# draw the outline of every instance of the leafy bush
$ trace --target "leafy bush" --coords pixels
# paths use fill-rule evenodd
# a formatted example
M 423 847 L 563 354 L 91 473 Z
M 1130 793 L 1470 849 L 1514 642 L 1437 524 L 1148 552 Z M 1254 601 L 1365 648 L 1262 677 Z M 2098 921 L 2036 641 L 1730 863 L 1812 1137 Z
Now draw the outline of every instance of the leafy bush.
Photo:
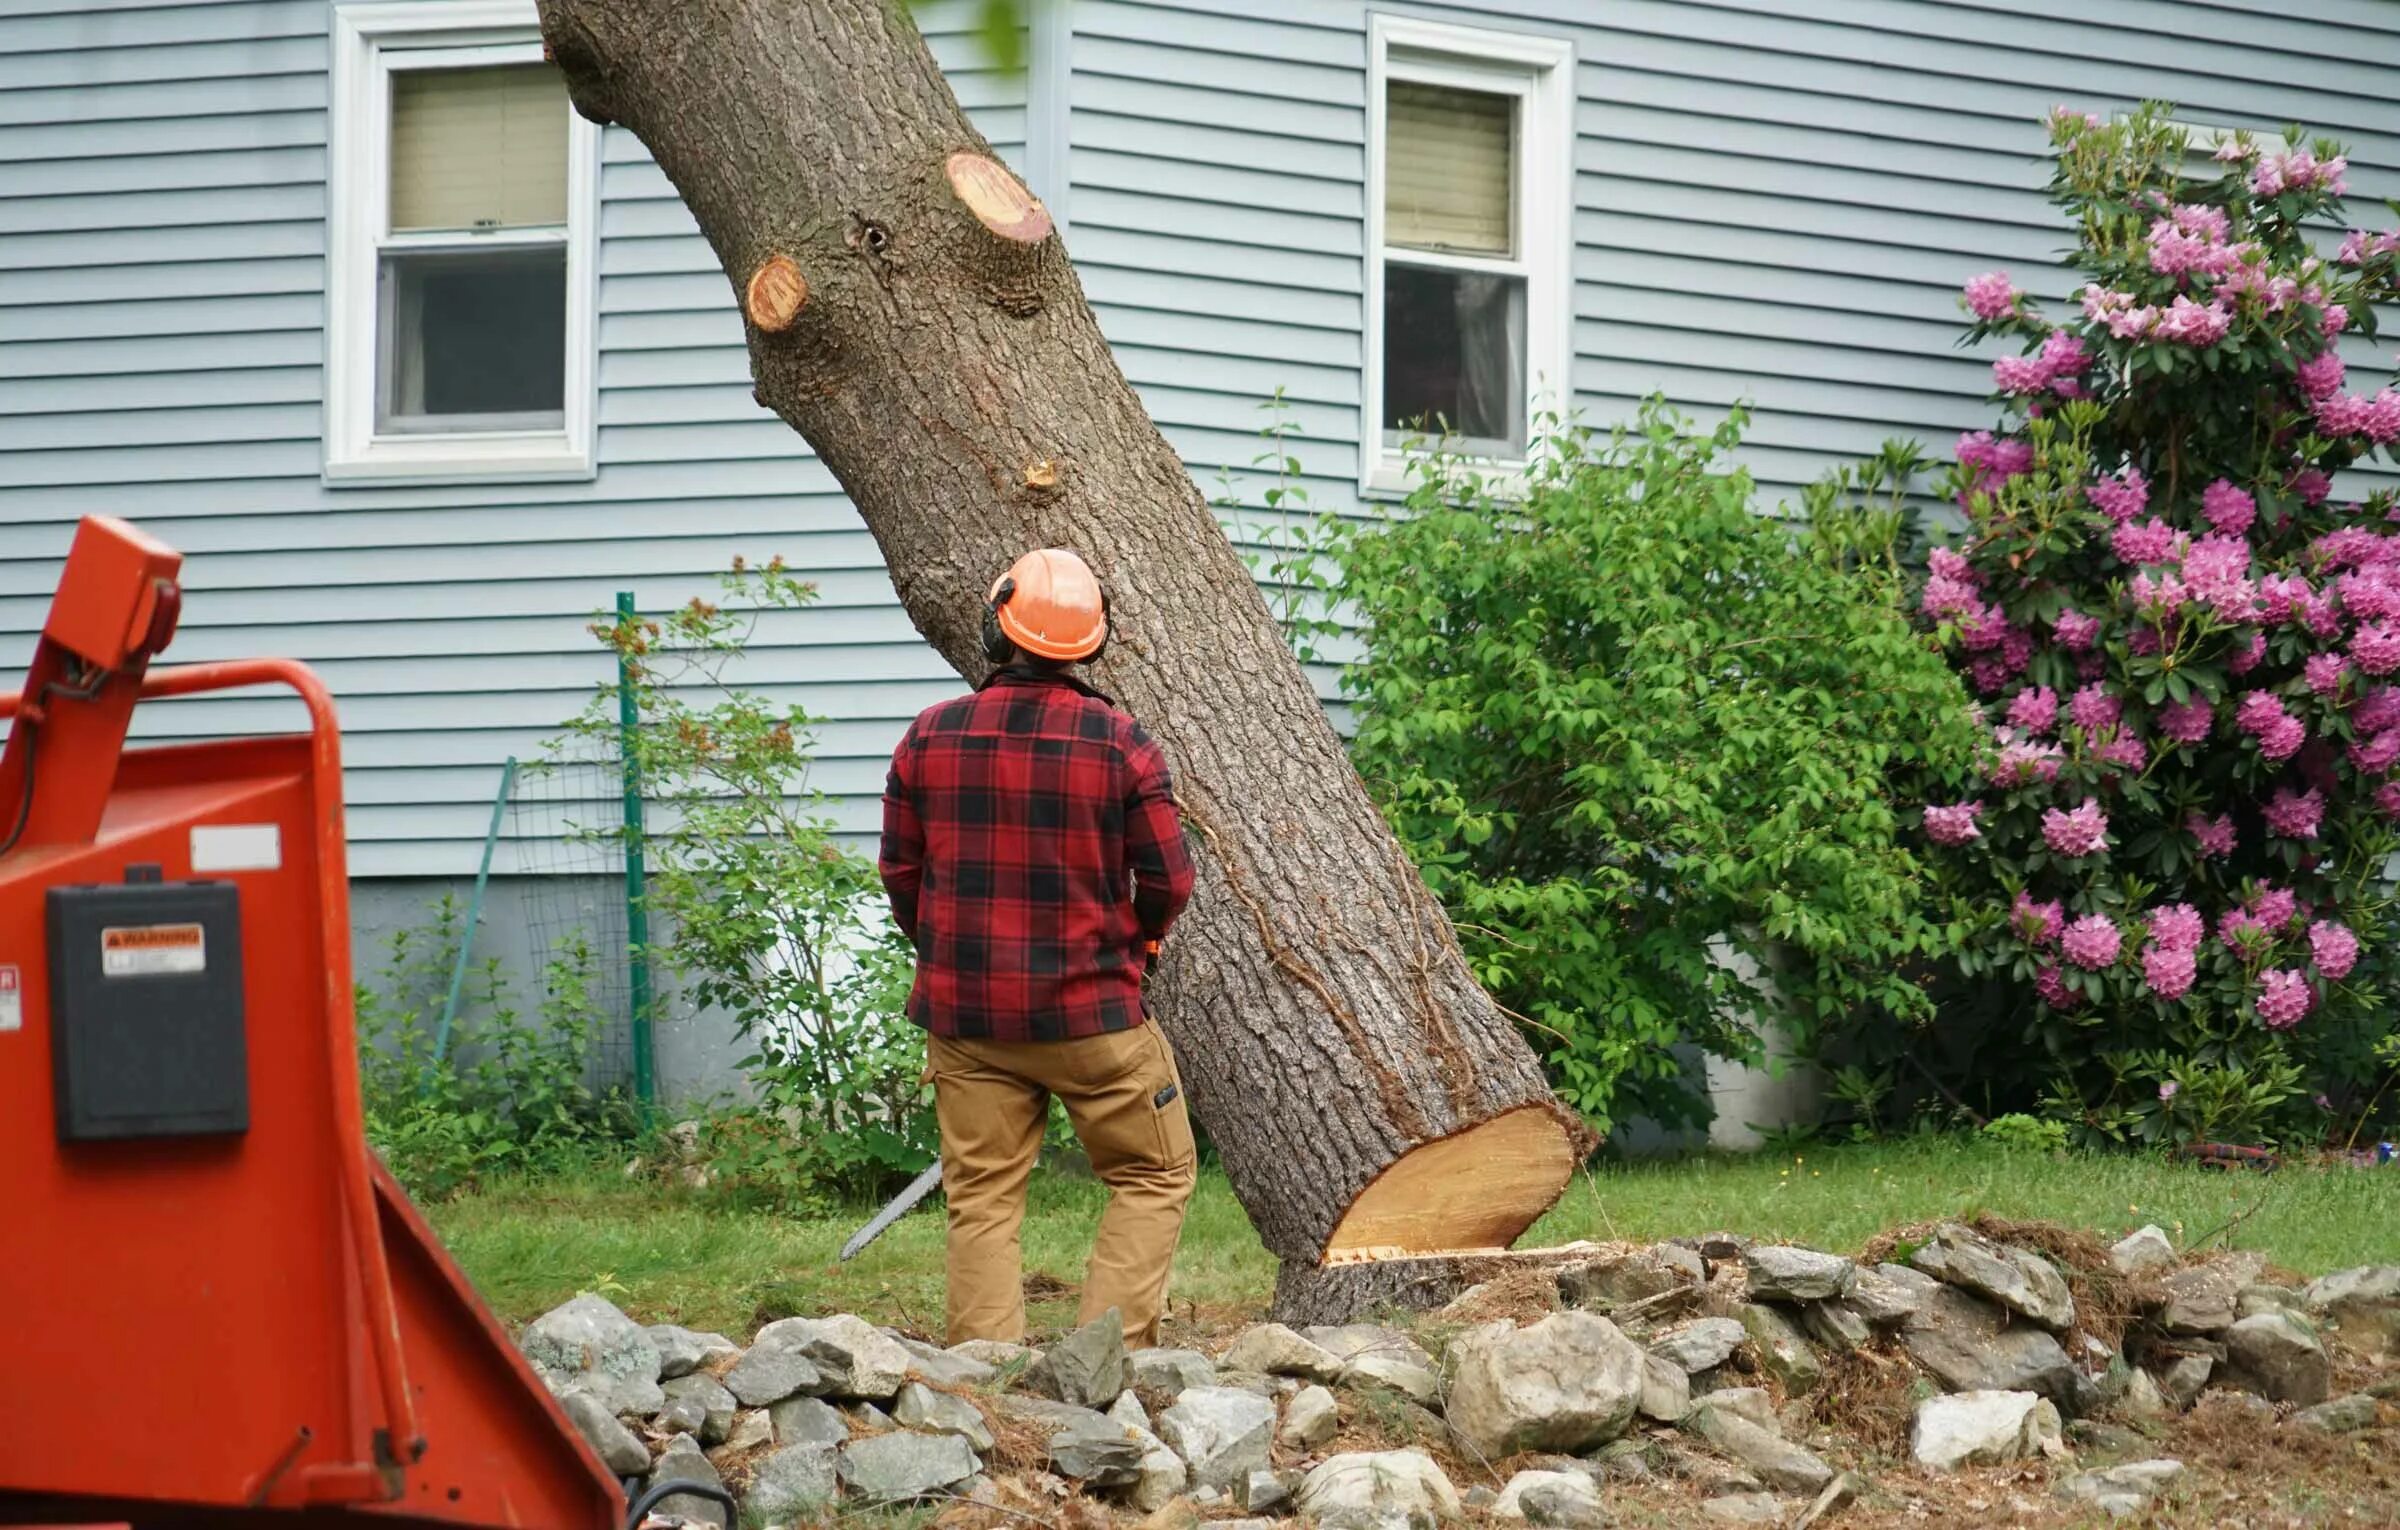
M 1929 804 L 1922 820 L 1972 932 L 1961 961 L 1968 978 L 2007 995 L 2013 1013 L 1975 1062 L 1981 1079 L 2020 1104 L 2039 1096 L 2086 1141 L 2320 1133 L 2328 1110 L 2362 1111 L 2382 1070 L 2395 814 L 2400 814 L 2400 551 L 2390 490 L 2345 504 L 2334 475 L 2400 439 L 2400 392 L 2347 396 L 2337 337 L 2375 331 L 2372 304 L 2392 298 L 2400 233 L 2312 239 L 2340 211 L 2344 166 L 2336 145 L 2269 149 L 2237 136 L 2195 177 L 2183 132 L 2155 106 L 2115 124 L 2063 111 L 2052 119 L 2053 197 L 2075 229 L 2082 285 L 2074 311 L 2050 317 L 1999 272 L 1969 282 L 1970 336 L 2021 342 L 1993 367 L 2001 421 L 1960 441 L 1949 487 L 1966 514 L 1963 540 L 1933 554 L 1922 616 L 1994 712 L 1977 795 Z
M 721 579 L 721 605 L 697 598 L 662 619 L 607 617 L 592 630 L 627 662 L 639 718 L 632 745 L 648 802 L 647 892 L 658 953 L 694 1005 L 727 1014 L 751 1049 L 740 1063 L 755 1093 L 757 1111 L 716 1112 L 704 1122 L 702 1149 L 716 1182 L 772 1198 L 868 1193 L 931 1163 L 937 1141 L 922 1087 L 923 1035 L 901 1017 L 914 956 L 885 913 L 874 865 L 840 843 L 807 774 L 814 721 L 800 708 L 739 687 L 732 678 L 762 616 L 803 608 L 816 594 L 777 560 L 760 569 L 740 563 Z M 619 732 L 618 691 L 606 686 L 567 730 L 587 745 L 615 747 Z
M 1456 925 L 1478 977 L 1532 1029 L 1564 1096 L 1601 1122 L 1639 1112 L 1668 1120 L 1696 1120 L 1702 1108 L 1672 1047 L 1686 1041 L 1734 1058 L 1757 1054 L 1752 1017 L 1780 1019 L 1806 1038 L 1863 1008 L 1921 1017 L 1928 1003 L 1918 979 L 1945 939 L 1920 913 L 1922 873 L 1884 782 L 1894 768 L 1961 766 L 1974 747 L 1966 700 L 1955 679 L 1898 612 L 1891 569 L 1860 564 L 1752 511 L 1752 481 L 1719 460 L 1738 440 L 1740 417 L 1704 438 L 1654 400 L 1629 430 L 1555 430 L 1521 499 L 1503 499 L 1433 462 L 1402 515 L 1330 533 L 1343 598 L 1363 621 L 1364 655 L 1343 680 L 1357 706 L 1356 763 Z

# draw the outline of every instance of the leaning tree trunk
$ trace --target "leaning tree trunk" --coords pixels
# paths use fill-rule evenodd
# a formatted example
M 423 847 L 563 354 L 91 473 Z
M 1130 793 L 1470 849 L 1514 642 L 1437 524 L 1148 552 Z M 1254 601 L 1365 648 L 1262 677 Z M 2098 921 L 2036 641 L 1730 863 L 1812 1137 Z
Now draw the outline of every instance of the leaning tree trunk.
M 1168 947 L 1151 992 L 1182 1056 L 1193 1105 L 1220 1149 L 1235 1190 L 1295 1290 L 1330 1256 L 1502 1246 L 1556 1199 L 1588 1137 L 1548 1090 L 1530 1049 L 1471 976 L 1447 921 L 1371 803 L 1257 589 L 1182 465 L 1119 372 L 1046 213 L 967 121 L 899 0 L 540 0 L 544 33 L 579 111 L 635 132 L 679 190 L 727 271 L 745 317 L 756 397 L 803 434 L 848 492 L 880 546 L 911 620 L 962 674 L 979 674 L 978 618 L 987 585 L 1025 547 L 1063 544 L 1083 551 L 1111 586 L 1115 638 L 1096 677 L 1163 741 L 1202 869 L 1199 894 Z

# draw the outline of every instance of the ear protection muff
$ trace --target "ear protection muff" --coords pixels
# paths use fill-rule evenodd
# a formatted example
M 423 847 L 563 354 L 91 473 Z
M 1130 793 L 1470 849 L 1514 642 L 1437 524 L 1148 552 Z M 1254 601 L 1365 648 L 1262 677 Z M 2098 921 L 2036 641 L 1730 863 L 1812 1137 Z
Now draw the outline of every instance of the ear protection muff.
M 981 649 L 986 661 L 996 666 L 1008 663 L 1017 654 L 1016 646 L 1001 629 L 998 619 L 998 611 L 1015 594 L 1015 581 L 1005 577 L 997 587 L 992 598 L 983 609 L 980 634 Z

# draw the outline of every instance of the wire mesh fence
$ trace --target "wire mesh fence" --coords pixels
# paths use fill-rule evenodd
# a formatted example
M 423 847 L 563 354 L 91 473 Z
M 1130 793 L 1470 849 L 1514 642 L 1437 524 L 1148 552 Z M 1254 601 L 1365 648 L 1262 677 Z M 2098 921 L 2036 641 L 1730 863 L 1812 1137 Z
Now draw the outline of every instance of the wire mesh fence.
M 522 879 L 523 936 L 531 968 L 539 974 L 547 1003 L 577 1008 L 590 1025 L 585 1082 L 596 1091 L 638 1091 L 635 964 L 625 869 L 623 765 L 617 750 L 587 736 L 569 736 L 550 745 L 542 757 L 521 764 L 499 829 L 501 857 Z

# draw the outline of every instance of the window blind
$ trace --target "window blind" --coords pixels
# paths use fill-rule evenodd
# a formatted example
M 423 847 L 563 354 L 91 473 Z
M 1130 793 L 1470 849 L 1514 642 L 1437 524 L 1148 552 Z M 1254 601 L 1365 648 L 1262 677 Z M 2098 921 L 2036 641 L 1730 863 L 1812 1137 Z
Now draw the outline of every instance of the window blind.
M 1515 97 L 1405 81 L 1388 83 L 1385 146 L 1385 242 L 1390 245 L 1504 256 L 1515 254 L 1513 209 Z
M 567 222 L 568 95 L 560 72 L 548 64 L 444 70 L 397 70 L 392 73 L 390 156 L 390 226 L 394 232 L 559 225 Z

